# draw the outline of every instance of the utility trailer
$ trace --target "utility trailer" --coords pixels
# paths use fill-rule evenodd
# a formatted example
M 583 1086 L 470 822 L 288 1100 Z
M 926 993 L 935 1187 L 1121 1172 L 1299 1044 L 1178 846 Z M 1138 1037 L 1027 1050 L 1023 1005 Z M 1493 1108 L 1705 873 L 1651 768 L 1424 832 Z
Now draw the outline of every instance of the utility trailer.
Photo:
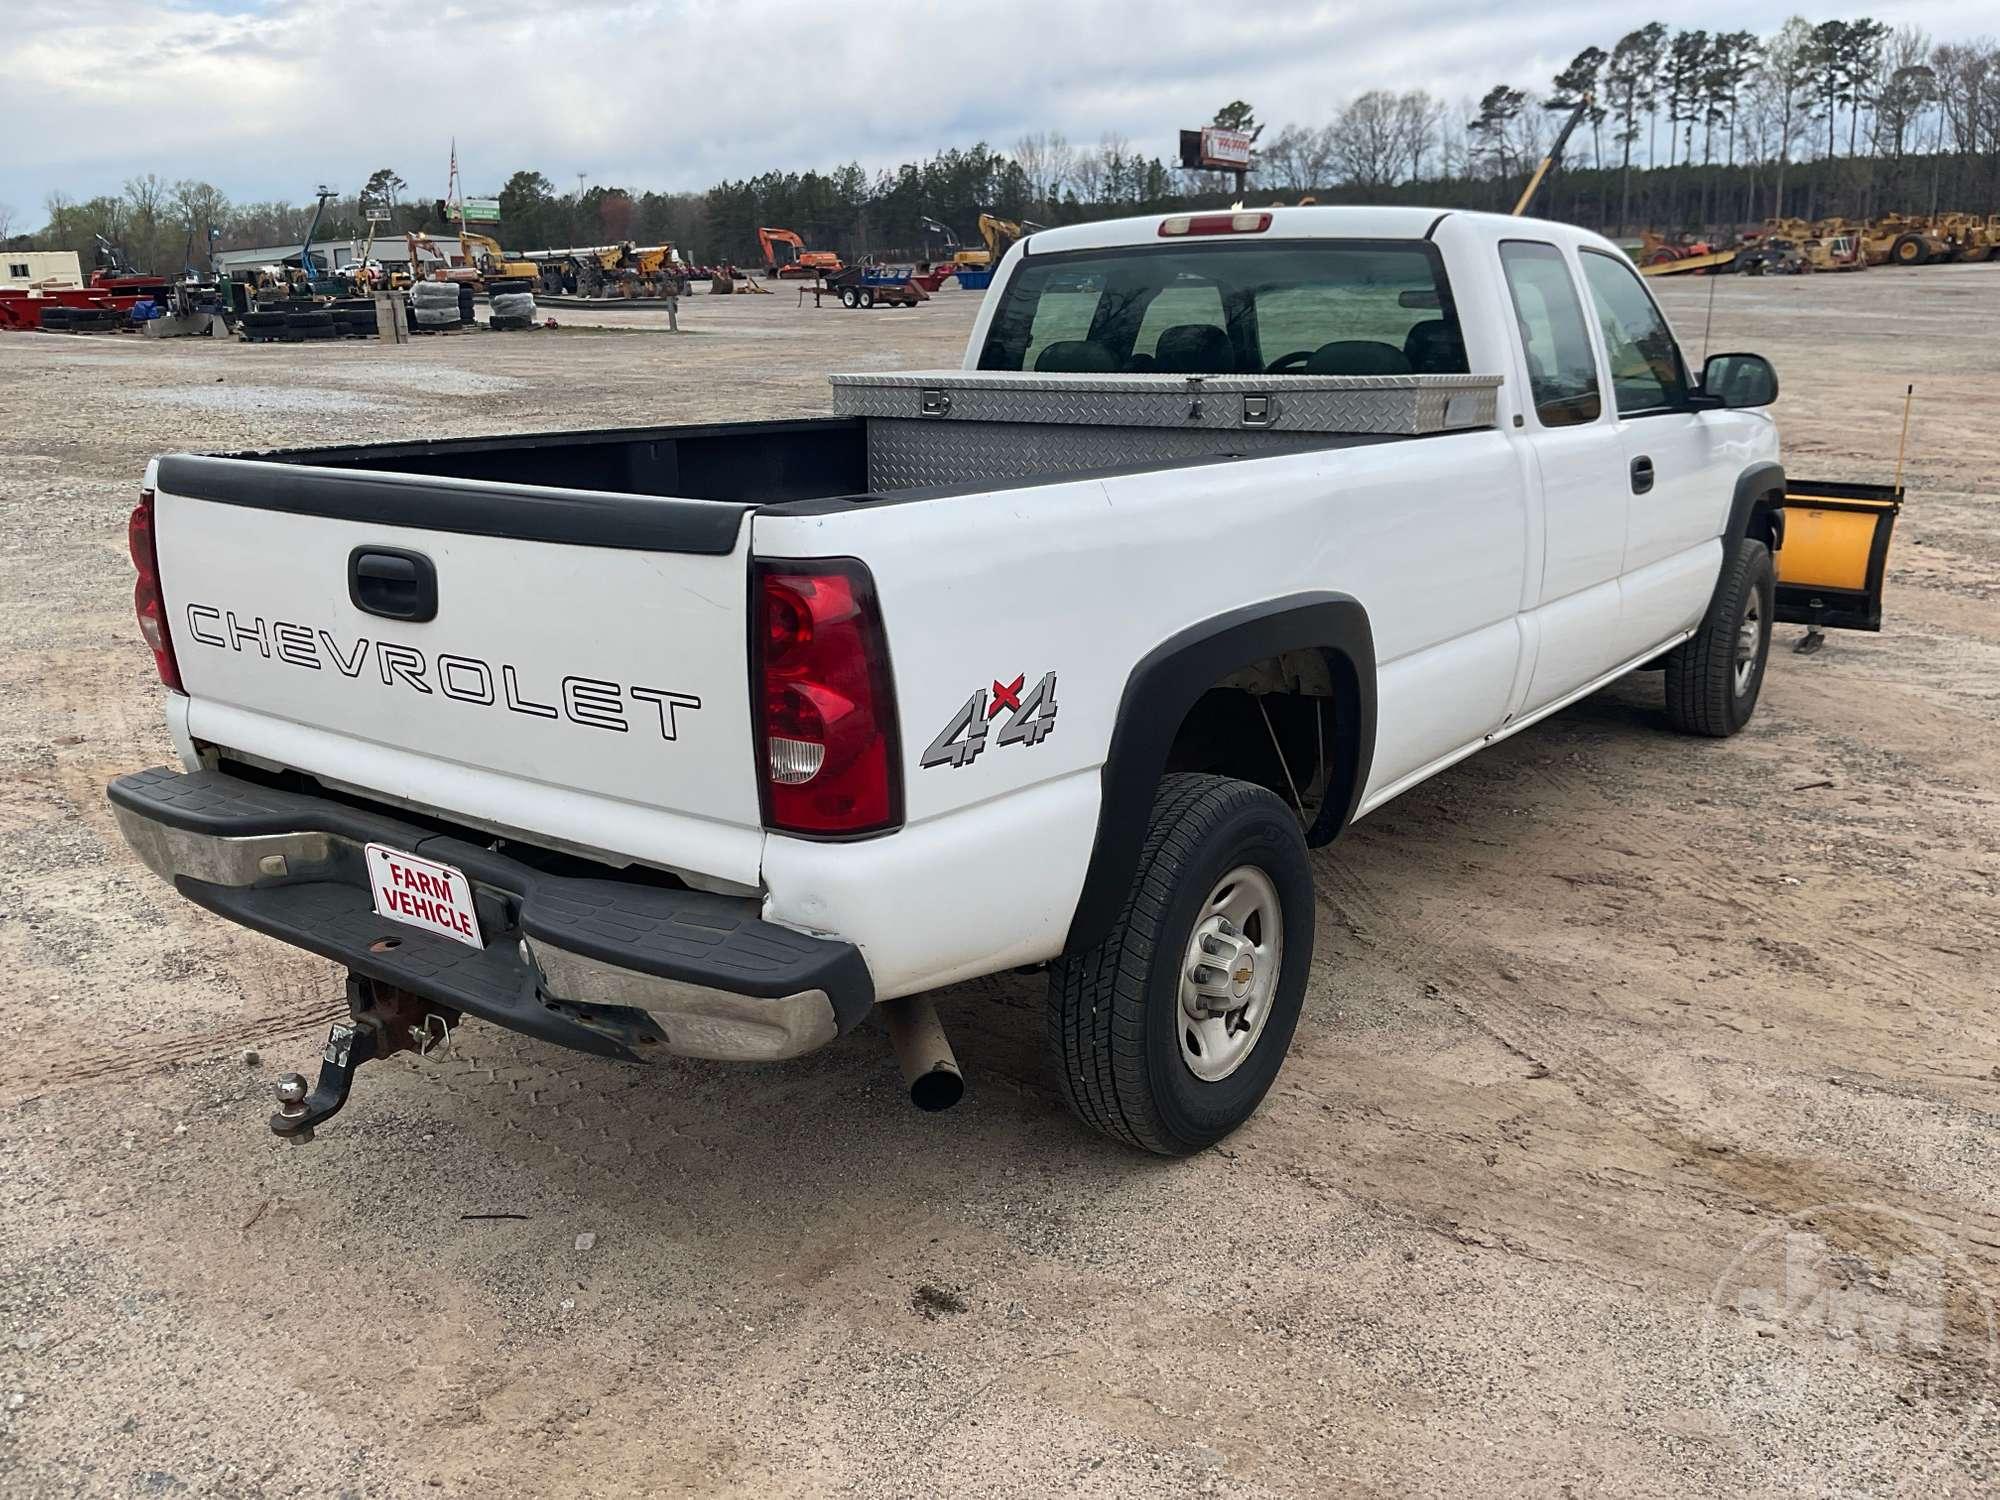
M 827 286 L 838 293 L 841 304 L 848 308 L 871 308 L 878 305 L 911 307 L 929 299 L 930 294 L 919 281 L 914 265 L 851 267 L 826 278 Z

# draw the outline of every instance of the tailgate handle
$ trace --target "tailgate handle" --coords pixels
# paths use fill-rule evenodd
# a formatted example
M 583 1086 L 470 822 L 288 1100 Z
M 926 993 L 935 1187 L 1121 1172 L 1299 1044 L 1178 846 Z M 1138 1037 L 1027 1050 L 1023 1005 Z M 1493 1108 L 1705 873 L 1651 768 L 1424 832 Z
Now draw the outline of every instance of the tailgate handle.
M 433 620 L 437 612 L 437 589 L 435 567 L 425 555 L 407 550 L 364 546 L 353 549 L 348 560 L 349 599 L 363 612 L 390 619 L 418 622 Z

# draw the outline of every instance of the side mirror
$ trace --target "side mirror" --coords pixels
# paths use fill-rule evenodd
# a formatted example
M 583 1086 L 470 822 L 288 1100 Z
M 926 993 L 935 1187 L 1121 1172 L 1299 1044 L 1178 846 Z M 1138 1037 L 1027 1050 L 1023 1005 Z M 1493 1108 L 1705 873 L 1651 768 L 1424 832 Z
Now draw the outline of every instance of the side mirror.
M 1779 382 L 1774 368 L 1765 357 L 1752 353 L 1724 353 L 1709 357 L 1704 366 L 1701 387 L 1702 393 L 1715 400 L 1716 404 L 1733 409 L 1766 407 L 1776 401 L 1779 393 Z

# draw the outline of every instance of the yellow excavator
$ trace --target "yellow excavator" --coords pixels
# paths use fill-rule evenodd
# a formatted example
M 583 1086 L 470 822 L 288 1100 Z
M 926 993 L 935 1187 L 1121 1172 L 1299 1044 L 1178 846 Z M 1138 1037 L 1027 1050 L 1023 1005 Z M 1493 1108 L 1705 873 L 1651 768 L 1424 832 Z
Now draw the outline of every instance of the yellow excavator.
M 461 230 L 460 236 L 467 259 L 476 267 L 482 279 L 525 279 L 531 281 L 536 277 L 537 268 L 532 261 L 509 258 L 498 242 L 490 237 Z
M 961 250 L 955 258 L 958 263 L 976 268 L 995 266 L 1012 244 L 1044 226 L 1028 221 L 1012 221 L 981 212 L 977 222 L 978 231 L 985 246 L 984 251 Z

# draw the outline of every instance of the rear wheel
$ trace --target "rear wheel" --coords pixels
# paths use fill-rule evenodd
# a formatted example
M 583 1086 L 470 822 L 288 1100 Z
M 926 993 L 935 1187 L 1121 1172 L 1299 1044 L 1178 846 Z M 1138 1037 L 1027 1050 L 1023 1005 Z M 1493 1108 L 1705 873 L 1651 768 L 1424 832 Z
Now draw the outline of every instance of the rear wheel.
M 1926 248 L 1920 239 L 1914 236 L 1906 235 L 1896 240 L 1892 248 L 1892 257 L 1898 265 L 1915 266 L 1923 264 L 1928 258 Z
M 1249 1118 L 1278 1074 L 1301 1009 L 1314 941 L 1314 891 L 1304 840 L 1291 809 L 1265 788 L 1220 776 L 1178 773 L 1161 781 L 1132 888 L 1110 933 L 1092 949 L 1064 956 L 1051 966 L 1045 1033 L 1065 1098 L 1080 1119 L 1112 1139 L 1161 1155 L 1185 1155 L 1215 1143 Z
M 1709 614 L 1695 635 L 1667 654 L 1665 665 L 1666 706 L 1670 721 L 1681 732 L 1724 738 L 1742 730 L 1754 712 L 1768 658 L 1774 610 L 1775 573 L 1771 553 L 1762 541 L 1747 538 L 1737 542 L 1728 555 Z

